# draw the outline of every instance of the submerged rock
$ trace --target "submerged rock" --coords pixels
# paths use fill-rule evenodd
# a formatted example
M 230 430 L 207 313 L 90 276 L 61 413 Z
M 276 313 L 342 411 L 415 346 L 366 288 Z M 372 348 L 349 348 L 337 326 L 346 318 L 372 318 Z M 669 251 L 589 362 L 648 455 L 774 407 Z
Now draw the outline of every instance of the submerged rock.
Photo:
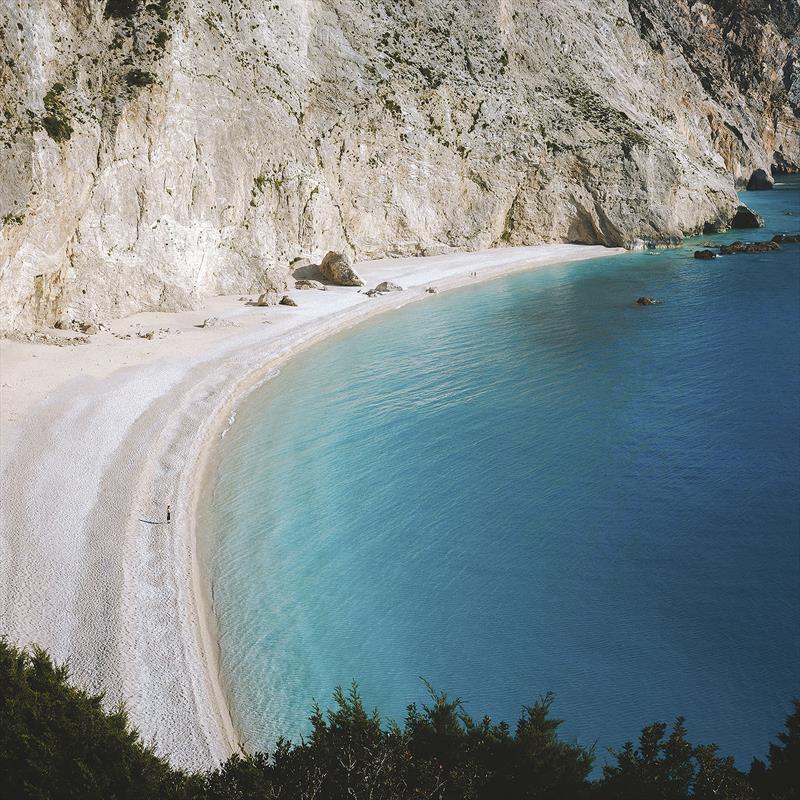
M 320 271 L 325 278 L 335 284 L 345 286 L 363 286 L 364 282 L 354 269 L 350 260 L 346 254 L 340 253 L 333 251 L 329 251 L 324 258 L 320 266 Z
M 642 296 L 636 299 L 636 303 L 640 305 L 654 305 L 662 303 L 662 301 L 658 299 L 648 296 Z
M 738 229 L 763 227 L 765 224 L 763 218 L 745 205 L 739 205 L 731 222 L 731 227 Z
M 709 260 L 714 259 L 718 256 L 714 252 L 708 249 L 698 250 L 694 252 L 694 258 L 701 260 Z
M 748 242 L 736 241 L 729 245 L 722 245 L 720 248 L 720 254 L 727 255 L 745 253 L 758 253 L 774 251 L 779 249 L 779 245 L 776 241 L 754 242 Z

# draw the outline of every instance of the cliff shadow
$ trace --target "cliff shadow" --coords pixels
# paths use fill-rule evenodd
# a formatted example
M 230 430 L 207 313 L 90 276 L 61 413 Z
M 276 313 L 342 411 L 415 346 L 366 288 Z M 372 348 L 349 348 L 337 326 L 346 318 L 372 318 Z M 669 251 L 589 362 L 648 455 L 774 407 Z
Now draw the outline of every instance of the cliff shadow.
M 325 284 L 332 285 L 322 274 L 320 269 L 320 265 L 316 264 L 307 264 L 298 267 L 292 271 L 292 275 L 295 280 L 304 279 L 316 280 Z

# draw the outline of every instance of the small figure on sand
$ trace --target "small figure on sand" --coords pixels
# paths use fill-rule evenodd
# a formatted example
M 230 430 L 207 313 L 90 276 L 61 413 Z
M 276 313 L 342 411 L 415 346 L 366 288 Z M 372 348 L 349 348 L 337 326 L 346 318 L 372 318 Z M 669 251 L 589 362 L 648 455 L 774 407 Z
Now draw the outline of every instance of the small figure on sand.
M 166 523 L 170 525 L 171 519 L 171 506 L 168 504 L 166 508 Z

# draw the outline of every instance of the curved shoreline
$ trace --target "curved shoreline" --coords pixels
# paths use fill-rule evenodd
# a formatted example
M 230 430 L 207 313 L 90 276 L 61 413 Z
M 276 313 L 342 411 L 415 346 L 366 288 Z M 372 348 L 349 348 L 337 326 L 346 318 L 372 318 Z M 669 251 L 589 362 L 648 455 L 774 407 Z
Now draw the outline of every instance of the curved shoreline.
M 93 690 L 107 689 L 109 701 L 125 699 L 143 736 L 183 767 L 207 766 L 237 749 L 238 737 L 222 684 L 210 586 L 197 553 L 197 513 L 211 467 L 213 446 L 233 408 L 269 371 L 318 342 L 387 311 L 427 297 L 426 286 L 434 285 L 443 291 L 538 267 L 615 255 L 625 251 L 594 246 L 550 245 L 425 258 L 386 260 L 357 265 L 369 286 L 388 279 L 407 287 L 404 292 L 370 299 L 347 288 L 290 292 L 300 308 L 246 308 L 233 299 L 208 301 L 216 315 L 238 322 L 243 329 L 192 330 L 207 312 L 136 315 L 171 322 L 181 317 L 183 342 L 121 343 L 107 335 L 108 351 L 131 354 L 129 370 L 100 352 L 95 375 L 84 369 L 86 358 L 77 346 L 59 354 L 60 348 L 4 343 L 6 362 L 11 351 L 11 394 L 6 381 L 2 397 L 22 419 L 7 419 L 0 454 L 8 489 L 0 510 L 5 534 L 0 542 L 0 609 L 0 629 L 18 644 L 41 643 L 59 660 L 70 659 L 76 679 Z M 44 399 L 20 388 L 35 356 L 45 356 Z M 169 501 L 174 505 L 174 525 L 162 532 L 156 517 Z M 30 515 L 42 501 L 58 515 Z M 127 319 L 111 326 L 123 330 Z

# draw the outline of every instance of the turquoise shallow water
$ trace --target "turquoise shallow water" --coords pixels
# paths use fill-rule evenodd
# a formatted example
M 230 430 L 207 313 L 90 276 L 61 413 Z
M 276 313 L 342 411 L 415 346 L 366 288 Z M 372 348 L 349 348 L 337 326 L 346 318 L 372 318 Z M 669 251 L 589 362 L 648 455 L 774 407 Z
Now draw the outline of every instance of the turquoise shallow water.
M 544 269 L 441 295 L 369 322 L 302 355 L 246 400 L 222 443 L 200 542 L 210 569 L 224 671 L 235 714 L 251 747 L 266 747 L 278 736 L 300 737 L 313 697 L 326 702 L 334 686 L 358 679 L 367 703 L 400 720 L 407 703 L 426 699 L 419 676 L 465 700 L 469 711 L 515 722 L 521 706 L 552 689 L 566 738 L 597 745 L 599 760 L 649 722 L 685 714 L 692 740 L 715 740 L 744 767 L 780 728 L 800 679 L 800 246 L 785 246 L 779 253 L 694 261 L 696 242 L 768 238 L 776 231 L 800 231 L 800 182 L 789 183 L 770 192 L 749 194 L 745 199 L 767 217 L 768 229 L 700 239 L 682 248 Z M 631 302 L 644 292 L 664 299 L 664 305 L 642 309 Z

